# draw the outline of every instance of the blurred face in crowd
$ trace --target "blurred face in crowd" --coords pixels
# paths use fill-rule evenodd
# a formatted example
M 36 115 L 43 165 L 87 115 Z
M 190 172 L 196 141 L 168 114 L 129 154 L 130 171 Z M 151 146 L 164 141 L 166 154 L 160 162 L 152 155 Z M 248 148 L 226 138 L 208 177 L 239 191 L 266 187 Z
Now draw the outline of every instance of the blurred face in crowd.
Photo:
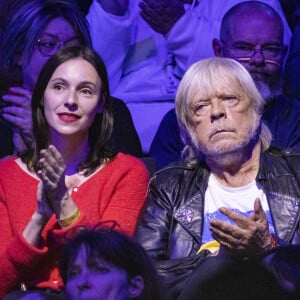
M 213 43 L 214 51 L 217 56 L 229 57 L 238 60 L 250 73 L 255 82 L 257 87 L 265 100 L 271 99 L 273 97 L 281 94 L 281 74 L 283 62 L 287 50 L 283 43 L 283 27 L 281 21 L 278 16 L 269 11 L 264 10 L 263 8 L 257 9 L 249 6 L 240 9 L 234 15 L 230 17 L 225 25 L 226 28 L 221 32 L 221 40 L 214 39 Z
M 129 280 L 125 271 L 117 268 L 111 264 L 100 258 L 92 257 L 88 257 L 86 249 L 83 245 L 79 251 L 75 260 L 69 268 L 67 275 L 66 290 L 67 298 L 74 300 L 126 300 L 131 299 L 130 294 L 130 286 Z
M 71 24 L 64 19 L 60 17 L 54 19 L 50 21 L 44 30 L 42 30 L 32 53 L 28 60 L 24 55 L 19 62 L 22 68 L 23 78 L 23 86 L 32 91 L 34 87 L 41 69 L 50 56 L 54 54 L 57 50 L 63 46 L 68 45 L 79 45 L 74 29 Z
M 103 109 L 101 98 L 101 80 L 95 68 L 88 62 L 82 58 L 75 58 L 62 63 L 55 71 L 50 79 L 45 91 L 43 101 L 45 117 L 51 129 L 51 134 L 53 140 L 56 135 L 74 136 L 77 138 L 82 137 L 87 138 L 89 130 L 94 120 L 97 113 L 101 113 Z

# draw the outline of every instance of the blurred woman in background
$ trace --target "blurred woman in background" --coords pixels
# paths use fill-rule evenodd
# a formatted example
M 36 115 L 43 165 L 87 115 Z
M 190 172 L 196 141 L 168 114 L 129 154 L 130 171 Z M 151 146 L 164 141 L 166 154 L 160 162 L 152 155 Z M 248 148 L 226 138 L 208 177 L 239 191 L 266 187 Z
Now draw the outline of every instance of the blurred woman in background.
M 66 295 L 68 300 L 127 300 L 131 299 L 150 300 L 157 300 L 161 299 L 161 291 L 157 279 L 157 274 L 151 262 L 144 249 L 137 243 L 122 233 L 105 226 L 109 224 L 100 223 L 94 228 L 79 228 L 80 232 L 69 240 L 62 251 L 60 259 L 60 270 L 66 286 Z
M 1 106 L 1 117 L 3 122 L 8 122 L 13 128 L 13 134 L 6 128 L 1 128 L 0 136 L 7 136 L 5 140 L 1 140 L 1 144 L 10 145 L 0 157 L 11 154 L 15 149 L 15 153 L 19 153 L 31 147 L 32 139 L 32 122 L 30 105 L 33 90 L 42 67 L 49 58 L 61 48 L 72 45 L 92 46 L 88 23 L 78 7 L 69 0 L 32 0 L 18 3 L 8 19 L 9 20 L 4 28 L 2 41 L 0 81 L 2 93 Z M 123 152 L 138 156 L 142 155 L 141 146 L 128 109 L 124 103 L 120 100 L 112 98 L 113 115 L 115 120 L 110 145 L 117 152 Z M 13 140 L 14 150 L 11 145 Z

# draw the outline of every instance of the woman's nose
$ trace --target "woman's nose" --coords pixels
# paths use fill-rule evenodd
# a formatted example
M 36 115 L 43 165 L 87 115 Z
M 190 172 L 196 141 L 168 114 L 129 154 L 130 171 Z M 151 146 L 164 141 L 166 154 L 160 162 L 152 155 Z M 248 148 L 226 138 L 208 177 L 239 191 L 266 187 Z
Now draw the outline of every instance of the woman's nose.
M 65 101 L 65 105 L 69 107 L 73 107 L 76 106 L 76 108 L 78 103 L 77 99 L 77 96 L 75 92 L 70 92 L 67 96 Z
M 91 288 L 91 286 L 89 278 L 90 277 L 88 273 L 88 272 L 83 271 L 77 279 L 77 284 L 76 284 L 78 289 L 82 290 L 86 290 Z

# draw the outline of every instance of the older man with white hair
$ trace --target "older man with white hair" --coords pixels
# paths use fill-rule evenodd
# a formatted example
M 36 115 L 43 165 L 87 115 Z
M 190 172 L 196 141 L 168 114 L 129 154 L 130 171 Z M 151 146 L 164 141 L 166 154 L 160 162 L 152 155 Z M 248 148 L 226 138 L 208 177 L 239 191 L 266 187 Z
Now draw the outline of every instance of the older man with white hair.
M 258 90 L 249 72 L 237 61 L 229 58 L 216 57 L 203 60 L 191 66 L 184 76 L 179 86 L 176 98 L 176 108 L 181 134 L 186 145 L 186 161 L 171 165 L 156 173 L 151 179 L 146 207 L 140 219 L 136 234 L 137 239 L 157 263 L 158 270 L 166 275 L 167 279 L 171 277 L 176 278 L 175 267 L 181 260 L 183 267 L 186 259 L 199 255 L 203 259 L 210 255 L 229 256 L 239 260 L 250 259 L 258 260 L 270 250 L 280 244 L 293 244 L 300 243 L 299 221 L 300 217 L 300 154 L 274 148 L 270 148 L 271 134 L 262 117 L 265 102 Z M 172 299 L 176 299 L 178 291 L 171 290 L 175 287 L 170 285 L 169 290 L 173 292 Z
M 238 4 L 231 8 L 224 16 L 221 24 L 221 28 L 219 37 L 213 39 L 212 44 L 215 55 L 223 57 L 229 57 L 238 61 L 249 71 L 266 103 L 264 110 L 263 119 L 268 126 L 272 133 L 272 139 L 271 144 L 282 148 L 291 148 L 295 147 L 300 148 L 300 102 L 298 99 L 285 97 L 282 92 L 281 77 L 287 50 L 287 46 L 284 41 L 283 26 L 282 20 L 279 14 L 270 6 L 265 3 L 258 1 L 247 1 Z M 180 138 L 175 111 L 170 110 L 166 115 L 162 121 L 160 126 L 152 143 L 150 152 L 152 156 L 156 158 L 159 166 L 162 167 L 173 161 L 181 158 L 181 152 L 184 146 Z

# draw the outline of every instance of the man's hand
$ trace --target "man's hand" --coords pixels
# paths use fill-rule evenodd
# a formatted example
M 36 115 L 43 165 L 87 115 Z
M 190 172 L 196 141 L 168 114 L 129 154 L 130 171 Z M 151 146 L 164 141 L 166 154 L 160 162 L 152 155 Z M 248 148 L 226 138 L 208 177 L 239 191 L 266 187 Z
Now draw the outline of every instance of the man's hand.
M 220 212 L 235 222 L 236 226 L 227 222 L 216 219 L 211 220 L 210 225 L 210 229 L 214 238 L 219 242 L 227 254 L 243 257 L 252 257 L 263 253 L 270 248 L 271 248 L 272 244 L 271 234 L 269 232 L 268 220 L 263 210 L 259 199 L 257 198 L 254 203 L 254 211 L 247 217 L 244 216 L 228 208 L 220 208 Z
M 10 87 L 8 94 L 3 95 L 2 100 L 9 105 L 2 108 L 2 114 L 3 118 L 12 124 L 16 129 L 20 138 L 22 139 L 24 144 L 20 143 L 20 148 L 25 147 L 30 147 L 32 140 L 32 121 L 31 106 L 31 102 L 32 92 L 22 87 Z M 18 143 L 16 143 L 15 147 L 17 151 L 21 151 L 26 149 L 18 149 Z
M 167 34 L 178 20 L 183 16 L 185 12 L 184 5 L 184 1 L 180 0 L 144 0 L 139 3 L 141 10 L 140 16 L 146 21 L 153 30 L 159 33 L 163 34 Z
M 128 9 L 128 6 L 129 0 L 98 0 L 103 9 L 104 10 L 108 13 L 119 16 L 125 15 Z

